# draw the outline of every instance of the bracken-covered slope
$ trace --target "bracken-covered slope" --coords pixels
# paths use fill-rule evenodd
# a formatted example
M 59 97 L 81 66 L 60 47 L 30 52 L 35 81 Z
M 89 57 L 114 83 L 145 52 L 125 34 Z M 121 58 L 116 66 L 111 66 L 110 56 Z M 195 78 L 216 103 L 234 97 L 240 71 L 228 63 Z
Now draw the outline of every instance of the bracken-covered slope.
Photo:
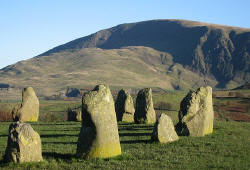
M 70 86 L 93 85 L 97 83 L 106 83 L 116 86 L 141 87 L 145 86 L 158 87 L 169 89 L 174 89 L 178 88 L 183 89 L 193 88 L 201 85 L 208 84 L 214 87 L 231 88 L 241 85 L 250 80 L 250 29 L 246 29 L 182 20 L 154 20 L 121 25 L 95 33 L 86 37 L 80 38 L 52 49 L 34 58 L 6 67 L 0 71 L 1 80 L 0 83 L 6 83 L 16 86 L 20 86 L 33 85 L 45 91 L 44 87 L 46 83 L 50 91 L 58 90 Z
M 196 87 L 200 84 L 204 83 L 204 80 L 197 74 L 189 70 L 184 68 L 179 64 L 173 62 L 173 57 L 169 54 L 164 52 L 160 52 L 148 47 L 132 46 L 119 49 L 111 49 L 107 50 L 98 48 L 84 48 L 80 50 L 70 51 L 65 51 L 51 54 L 47 56 L 37 57 L 24 61 L 18 63 L 7 67 L 1 71 L 1 81 L 10 84 L 11 87 L 17 87 L 33 86 L 38 93 L 39 96 L 43 95 L 48 96 L 57 91 L 64 91 L 68 86 L 75 87 L 88 87 L 93 86 L 96 84 L 105 83 L 117 87 L 131 88 L 152 87 L 159 87 L 165 89 L 173 89 L 178 88 L 182 89 Z M 209 79 L 207 80 L 212 84 L 216 84 L 215 80 Z

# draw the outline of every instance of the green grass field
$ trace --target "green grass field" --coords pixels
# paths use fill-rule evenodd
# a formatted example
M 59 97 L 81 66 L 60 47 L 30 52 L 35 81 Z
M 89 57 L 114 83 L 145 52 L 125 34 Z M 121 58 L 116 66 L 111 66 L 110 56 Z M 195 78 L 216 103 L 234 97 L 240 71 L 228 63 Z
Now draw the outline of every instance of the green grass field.
M 0 166 L 3 169 L 95 169 L 180 169 L 249 169 L 250 165 L 250 123 L 228 122 L 215 121 L 214 130 L 213 134 L 203 137 L 180 137 L 179 141 L 169 144 L 151 143 L 150 138 L 153 127 L 152 125 L 142 125 L 122 123 L 119 124 L 119 132 L 122 150 L 122 155 L 118 157 L 110 159 L 101 159 L 83 160 L 75 157 L 76 148 L 78 136 L 80 130 L 81 124 L 76 122 L 68 122 L 46 123 L 47 122 L 32 123 L 32 127 L 41 135 L 44 162 L 39 163 L 7 164 L 1 163 Z M 0 123 L 0 160 L 2 159 L 7 142 L 8 128 L 10 122 Z
M 81 106 L 80 99 L 76 101 L 72 101 L 40 100 L 40 114 L 38 123 L 32 123 L 32 126 L 41 136 L 44 161 L 40 163 L 8 164 L 0 162 L 0 169 L 97 169 L 249 169 L 250 165 L 250 122 L 248 121 L 250 116 L 249 107 L 250 100 L 242 98 L 214 98 L 214 108 L 215 112 L 214 133 L 204 137 L 180 137 L 179 141 L 169 144 L 151 143 L 150 138 L 153 129 L 153 125 L 139 125 L 135 124 L 119 123 L 119 132 L 122 150 L 122 155 L 118 157 L 110 159 L 101 159 L 83 160 L 75 157 L 78 135 L 80 131 L 81 122 L 66 122 L 68 107 L 77 108 Z M 154 104 L 158 107 L 161 102 L 168 103 L 168 109 L 156 109 L 157 114 L 164 113 L 168 114 L 176 125 L 178 118 L 179 103 L 187 93 L 182 91 L 176 92 L 169 91 L 165 93 L 154 93 L 153 98 Z M 0 160 L 2 160 L 7 143 L 8 127 L 11 122 L 0 122 Z M 1 102 L 0 107 L 5 106 L 9 108 L 17 104 L 15 102 L 7 103 Z M 135 102 L 135 95 L 133 97 Z M 232 121 L 236 120 L 241 122 Z

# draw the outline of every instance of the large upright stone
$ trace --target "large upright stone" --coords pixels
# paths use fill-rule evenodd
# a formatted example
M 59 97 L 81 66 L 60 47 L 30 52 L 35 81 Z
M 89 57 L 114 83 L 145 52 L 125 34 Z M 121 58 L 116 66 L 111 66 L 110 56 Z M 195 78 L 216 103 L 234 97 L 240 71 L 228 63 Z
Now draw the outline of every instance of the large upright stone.
M 80 97 L 81 95 L 81 93 L 79 89 L 75 88 L 70 88 L 68 87 L 65 94 L 67 97 Z
M 18 163 L 27 162 L 39 162 L 43 160 L 42 156 L 41 143 L 40 137 L 38 133 L 34 131 L 30 124 L 22 123 L 18 121 L 19 122 L 12 123 L 9 127 L 9 131 L 7 147 L 5 153 L 4 160 L 7 162 L 14 162 Z
M 104 85 L 97 85 L 91 92 L 85 93 L 82 99 L 82 127 L 79 135 L 77 147 L 77 151 L 76 156 L 84 158 L 104 158 L 113 157 L 121 154 L 121 150 L 119 138 L 118 129 L 115 111 L 113 98 L 111 93 L 109 87 Z
M 212 88 L 208 86 L 206 87 L 201 87 L 195 91 L 190 91 L 187 95 L 182 101 L 180 105 L 179 118 L 179 122 L 177 125 L 177 129 L 180 135 L 201 136 L 212 133 L 213 131 L 213 125 L 214 115 L 212 97 Z
M 119 91 L 115 104 L 115 107 L 117 119 L 118 121 L 133 122 L 134 122 L 134 113 L 135 111 L 132 97 L 130 96 L 129 92 L 128 92 L 123 89 Z
M 38 120 L 39 114 L 39 101 L 32 87 L 26 87 L 28 88 L 24 88 L 24 89 L 22 92 L 22 102 L 20 107 L 18 108 L 14 108 L 12 112 L 13 118 L 16 121 L 20 120 L 21 121 L 26 122 L 24 121 L 35 122 Z
M 155 124 L 153 132 L 151 138 L 153 141 L 157 141 L 161 143 L 169 143 L 175 141 L 179 139 L 178 135 L 176 133 L 174 125 L 171 118 L 165 114 L 161 114 L 160 118 L 159 118 Z
M 82 121 L 82 111 L 78 109 L 74 109 L 68 108 L 68 121 Z
M 138 123 L 149 123 L 147 124 L 155 123 L 156 121 L 156 116 L 155 111 L 153 105 L 152 95 L 152 91 L 151 88 L 145 88 L 141 90 L 138 93 L 136 100 L 136 109 L 134 117 L 135 122 Z

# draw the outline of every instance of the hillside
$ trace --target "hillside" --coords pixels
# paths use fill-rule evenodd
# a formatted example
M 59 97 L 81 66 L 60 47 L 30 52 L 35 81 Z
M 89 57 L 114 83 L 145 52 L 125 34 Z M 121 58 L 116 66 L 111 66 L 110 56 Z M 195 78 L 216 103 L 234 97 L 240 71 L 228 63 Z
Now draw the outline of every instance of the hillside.
M 250 90 L 250 82 L 246 82 L 245 84 L 238 87 L 233 90 Z
M 173 63 L 172 56 L 167 53 L 157 51 L 147 47 L 127 47 L 121 49 L 105 50 L 97 48 L 85 48 L 76 51 L 55 53 L 49 56 L 45 56 L 20 62 L 15 65 L 10 66 L 4 69 L 4 73 L 2 72 L 1 78 L 6 80 L 11 86 L 19 87 L 19 85 L 27 86 L 29 85 L 33 86 L 40 95 L 50 95 L 57 91 L 64 91 L 67 86 L 76 87 L 87 87 L 102 83 L 106 83 L 113 86 L 126 87 L 159 87 L 167 89 L 181 88 L 195 86 L 203 81 L 198 75 L 182 67 L 181 65 Z M 197 80 L 194 82 L 191 80 Z
M 92 86 L 98 83 L 106 83 L 113 86 L 142 87 L 148 86 L 153 87 L 158 87 L 166 89 L 185 89 L 194 88 L 206 84 L 220 88 L 234 88 L 250 80 L 250 29 L 239 28 L 182 20 L 153 20 L 149 21 L 119 25 L 106 30 L 102 30 L 86 37 L 80 38 L 54 48 L 40 55 L 29 60 L 19 62 L 2 69 L 0 73 L 1 78 L 0 83 L 10 84 L 10 86 L 18 88 L 30 85 L 34 86 L 40 94 L 49 95 L 64 89 L 68 86 Z

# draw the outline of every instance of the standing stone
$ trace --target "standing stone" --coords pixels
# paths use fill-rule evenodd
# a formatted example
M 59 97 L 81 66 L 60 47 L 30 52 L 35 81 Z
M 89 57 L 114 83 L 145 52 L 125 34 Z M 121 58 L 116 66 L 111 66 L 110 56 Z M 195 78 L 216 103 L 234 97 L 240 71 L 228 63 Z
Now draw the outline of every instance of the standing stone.
M 68 121 L 82 121 L 82 111 L 78 109 L 74 109 L 68 108 Z
M 123 89 L 119 91 L 115 104 L 116 115 L 117 117 L 117 121 L 134 122 L 134 114 L 135 110 L 134 107 L 133 100 L 129 93 Z
M 174 125 L 171 118 L 165 114 L 161 114 L 160 118 L 159 118 L 155 124 L 153 132 L 151 138 L 154 141 L 159 141 L 161 143 L 169 143 L 175 141 L 179 139 L 178 135 L 176 133 Z
M 32 87 L 26 87 L 28 88 L 24 88 L 24 89 L 22 92 L 22 102 L 20 107 L 18 108 L 14 108 L 12 112 L 13 119 L 16 121 L 20 120 L 21 121 L 25 122 L 26 121 L 30 122 L 34 122 L 38 121 L 39 113 L 39 101 Z
M 30 124 L 23 123 L 18 121 L 19 122 L 12 123 L 9 127 L 9 131 L 7 147 L 5 153 L 4 160 L 7 162 L 13 162 L 17 163 L 28 162 L 39 162 L 43 160 L 42 156 L 41 143 L 40 137 L 38 133 L 34 131 Z
M 70 88 L 68 87 L 65 94 L 67 97 L 80 97 L 81 95 L 81 93 L 79 89 L 75 88 Z
M 155 123 L 156 121 L 156 116 L 155 111 L 153 105 L 152 95 L 152 91 L 151 88 L 145 88 L 141 90 L 138 93 L 136 100 L 136 109 L 134 117 L 135 122 L 138 123 L 149 123 L 147 124 Z
M 180 135 L 201 136 L 212 133 L 213 131 L 213 125 L 214 115 L 212 97 L 212 88 L 208 86 L 206 87 L 201 87 L 195 91 L 190 91 L 187 95 L 182 101 L 180 105 L 179 118 L 179 123 L 177 124 L 177 128 L 178 132 Z
M 91 92 L 85 93 L 82 99 L 82 127 L 79 135 L 77 147 L 77 151 L 76 156 L 89 159 L 90 158 L 104 158 L 113 157 L 121 154 L 121 150 L 119 138 L 118 129 L 115 111 L 113 98 L 111 93 L 109 87 L 104 85 L 97 85 Z

